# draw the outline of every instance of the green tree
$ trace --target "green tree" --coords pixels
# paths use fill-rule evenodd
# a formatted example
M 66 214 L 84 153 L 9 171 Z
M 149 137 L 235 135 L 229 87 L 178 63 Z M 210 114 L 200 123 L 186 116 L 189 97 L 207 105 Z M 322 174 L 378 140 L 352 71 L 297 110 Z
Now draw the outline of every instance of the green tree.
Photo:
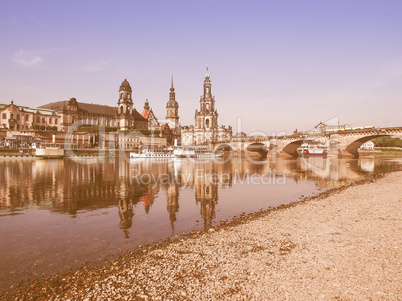
M 401 139 L 397 137 L 383 136 L 385 137 L 379 137 L 372 140 L 376 148 L 377 147 L 402 147 L 402 139 Z

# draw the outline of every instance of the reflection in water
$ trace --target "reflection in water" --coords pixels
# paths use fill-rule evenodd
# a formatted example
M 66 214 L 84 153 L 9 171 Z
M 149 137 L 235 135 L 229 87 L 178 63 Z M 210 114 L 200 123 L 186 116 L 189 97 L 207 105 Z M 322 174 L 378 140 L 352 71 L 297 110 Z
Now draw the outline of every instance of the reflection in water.
M 130 238 L 129 237 L 127 230 L 128 228 L 129 230 L 132 226 L 132 219 L 134 215 L 133 210 L 133 206 L 132 202 L 128 200 L 124 200 L 120 199 L 118 205 L 119 209 L 120 223 L 120 229 L 124 229 L 125 236 L 126 238 Z
M 375 162 L 374 158 L 363 158 L 359 160 L 359 165 L 361 169 L 361 170 L 369 172 L 374 172 Z
M 93 210 L 114 206 L 119 207 L 120 227 L 128 238 L 127 229 L 131 229 L 135 206 L 141 202 L 147 217 L 161 190 L 166 190 L 166 207 L 173 232 L 179 209 L 180 190 L 185 189 L 194 190 L 194 199 L 206 229 L 212 226 L 218 201 L 219 188 L 231 187 L 235 184 L 266 184 L 268 179 L 283 176 L 296 180 L 313 180 L 318 187 L 335 186 L 360 177 L 366 172 L 373 172 L 376 165 L 379 171 L 386 162 L 381 162 L 372 158 L 364 158 L 357 160 L 339 160 L 335 158 L 310 157 L 285 160 L 268 160 L 255 165 L 244 159 L 234 160 L 223 165 L 213 161 L 195 162 L 188 160 L 157 160 L 129 161 L 115 159 L 41 160 L 19 161 L 1 161 L 0 180 L 2 184 L 0 188 L 0 215 L 19 213 L 25 208 L 49 209 L 53 212 L 66 213 L 75 216 L 81 211 Z
M 0 283 L 11 283 L 39 273 L 54 273 L 86 261 L 102 260 L 142 244 L 165 239 L 178 233 L 210 228 L 223 219 L 230 219 L 244 212 L 252 212 L 297 200 L 302 195 L 310 195 L 322 188 L 332 187 L 360 177 L 372 172 L 385 172 L 389 163 L 377 159 L 341 160 L 330 158 L 313 158 L 282 159 L 270 158 L 255 164 L 241 158 L 222 164 L 222 161 L 160 160 L 125 161 L 118 158 L 105 159 L 23 160 L 0 160 L 0 253 L 2 257 L 0 264 Z

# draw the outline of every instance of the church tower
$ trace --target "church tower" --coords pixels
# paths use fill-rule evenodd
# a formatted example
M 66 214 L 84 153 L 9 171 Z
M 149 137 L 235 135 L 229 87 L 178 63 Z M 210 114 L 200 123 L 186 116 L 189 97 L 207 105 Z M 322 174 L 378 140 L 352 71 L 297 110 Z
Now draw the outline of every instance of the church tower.
M 218 114 L 215 108 L 215 97 L 212 96 L 210 76 L 208 72 L 208 65 L 207 67 L 203 85 L 204 89 L 204 93 L 200 98 L 200 111 L 196 111 L 195 120 L 195 128 L 209 131 L 213 132 L 218 126 Z
M 210 145 L 212 148 L 212 144 L 217 142 L 230 141 L 232 134 L 232 129 L 229 125 L 228 129 L 224 126 L 218 126 L 218 116 L 219 116 L 215 107 L 215 98 L 212 94 L 211 87 L 211 81 L 207 65 L 203 86 L 203 94 L 200 98 L 200 109 L 195 109 L 195 122 L 194 126 L 187 127 L 183 127 L 181 131 L 181 143 L 184 145 Z
M 126 130 L 134 127 L 133 109 L 132 89 L 129 83 L 126 78 L 125 78 L 121 85 L 119 89 L 119 98 L 118 102 L 117 113 L 119 122 L 118 126 L 119 130 Z
M 175 90 L 173 84 L 173 75 L 172 75 L 170 92 L 169 95 L 169 100 L 167 103 L 166 107 L 167 111 L 166 119 L 168 126 L 169 124 L 170 129 L 179 129 L 179 117 L 178 110 L 179 106 L 176 100 L 175 99 Z

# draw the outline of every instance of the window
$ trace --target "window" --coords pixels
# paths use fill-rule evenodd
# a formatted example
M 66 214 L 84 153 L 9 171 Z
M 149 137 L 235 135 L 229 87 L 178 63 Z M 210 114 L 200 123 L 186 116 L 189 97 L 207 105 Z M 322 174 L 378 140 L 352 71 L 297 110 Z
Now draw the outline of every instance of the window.
M 18 113 L 17 116 L 16 115 L 18 122 L 20 119 L 20 115 Z
M 10 113 L 10 119 L 13 119 L 14 117 L 13 113 Z
M 55 119 L 55 123 L 57 126 L 58 123 L 58 119 Z
M 42 120 L 42 123 L 45 123 L 45 118 L 43 116 Z
M 206 127 L 209 127 L 209 119 L 206 119 Z
M 40 123 L 40 118 L 41 117 L 37 116 L 36 121 L 36 123 Z
M 29 121 L 29 115 L 25 115 L 25 121 Z
M 52 118 L 49 118 L 49 124 L 52 124 Z
M 3 113 L 2 116 L 3 119 L 7 119 L 7 114 L 5 113 Z

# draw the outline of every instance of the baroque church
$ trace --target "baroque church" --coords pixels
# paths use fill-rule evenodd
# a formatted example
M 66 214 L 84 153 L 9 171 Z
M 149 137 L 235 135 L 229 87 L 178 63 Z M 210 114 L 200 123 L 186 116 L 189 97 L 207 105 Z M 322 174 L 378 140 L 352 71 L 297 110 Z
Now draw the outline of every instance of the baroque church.
M 140 114 L 134 106 L 131 86 L 125 77 L 119 88 L 117 106 L 111 106 L 79 102 L 74 98 L 67 100 L 54 102 L 43 105 L 38 108 L 30 108 L 16 105 L 12 102 L 8 104 L 0 104 L 0 127 L 2 131 L 23 131 L 23 135 L 40 135 L 40 133 L 55 132 L 61 141 L 64 133 L 74 127 L 74 141 L 83 146 L 85 141 L 95 141 L 94 135 L 89 128 L 104 127 L 111 138 L 108 138 L 108 145 L 115 145 L 123 149 L 132 149 L 148 143 L 161 147 L 176 143 L 186 145 L 206 145 L 213 143 L 229 141 L 232 136 L 232 128 L 218 125 L 218 113 L 215 107 L 215 98 L 212 94 L 210 77 L 207 66 L 203 87 L 203 94 L 200 98 L 200 108 L 195 113 L 195 124 L 190 126 L 180 126 L 179 119 L 179 105 L 176 100 L 172 74 L 169 98 L 166 104 L 166 116 L 164 120 L 156 117 L 147 98 L 143 110 Z M 140 133 L 144 136 L 151 138 L 144 142 L 135 137 L 135 132 Z M 85 142 L 85 146 L 93 144 Z
M 205 145 L 210 143 L 225 142 L 230 140 L 232 136 L 232 127 L 218 126 L 218 117 L 219 115 L 215 107 L 215 96 L 212 96 L 211 81 L 208 71 L 208 67 L 207 66 L 203 87 L 203 94 L 200 98 L 200 110 L 195 112 L 195 122 L 194 126 L 184 126 L 181 130 L 181 141 L 182 145 Z
M 92 126 L 102 126 L 114 128 L 120 131 L 123 131 L 133 129 L 148 129 L 148 122 L 134 107 L 132 95 L 132 89 L 126 78 L 119 87 L 119 96 L 117 104 L 117 107 L 79 102 L 74 97 L 69 100 L 54 102 L 41 106 L 40 108 L 53 110 L 63 117 L 61 124 L 64 131 L 67 131 L 68 127 L 77 122 L 81 125 Z
M 167 113 L 166 119 L 162 122 L 158 120 L 149 105 L 148 98 L 145 102 L 144 109 L 141 114 L 135 109 L 132 94 L 132 88 L 126 77 L 121 84 L 119 90 L 119 95 L 117 103 L 117 107 L 79 102 L 73 97 L 69 100 L 50 103 L 42 106 L 39 108 L 55 111 L 60 118 L 60 126 L 65 133 L 69 127 L 77 122 L 81 126 L 104 126 L 121 133 L 127 132 L 131 130 L 140 130 L 147 135 L 153 132 L 157 132 L 160 138 L 165 137 L 168 144 L 172 144 L 175 138 L 180 140 L 179 116 L 178 111 L 179 106 L 175 98 L 175 90 L 173 86 L 173 76 L 169 96 L 169 100 L 166 105 Z

